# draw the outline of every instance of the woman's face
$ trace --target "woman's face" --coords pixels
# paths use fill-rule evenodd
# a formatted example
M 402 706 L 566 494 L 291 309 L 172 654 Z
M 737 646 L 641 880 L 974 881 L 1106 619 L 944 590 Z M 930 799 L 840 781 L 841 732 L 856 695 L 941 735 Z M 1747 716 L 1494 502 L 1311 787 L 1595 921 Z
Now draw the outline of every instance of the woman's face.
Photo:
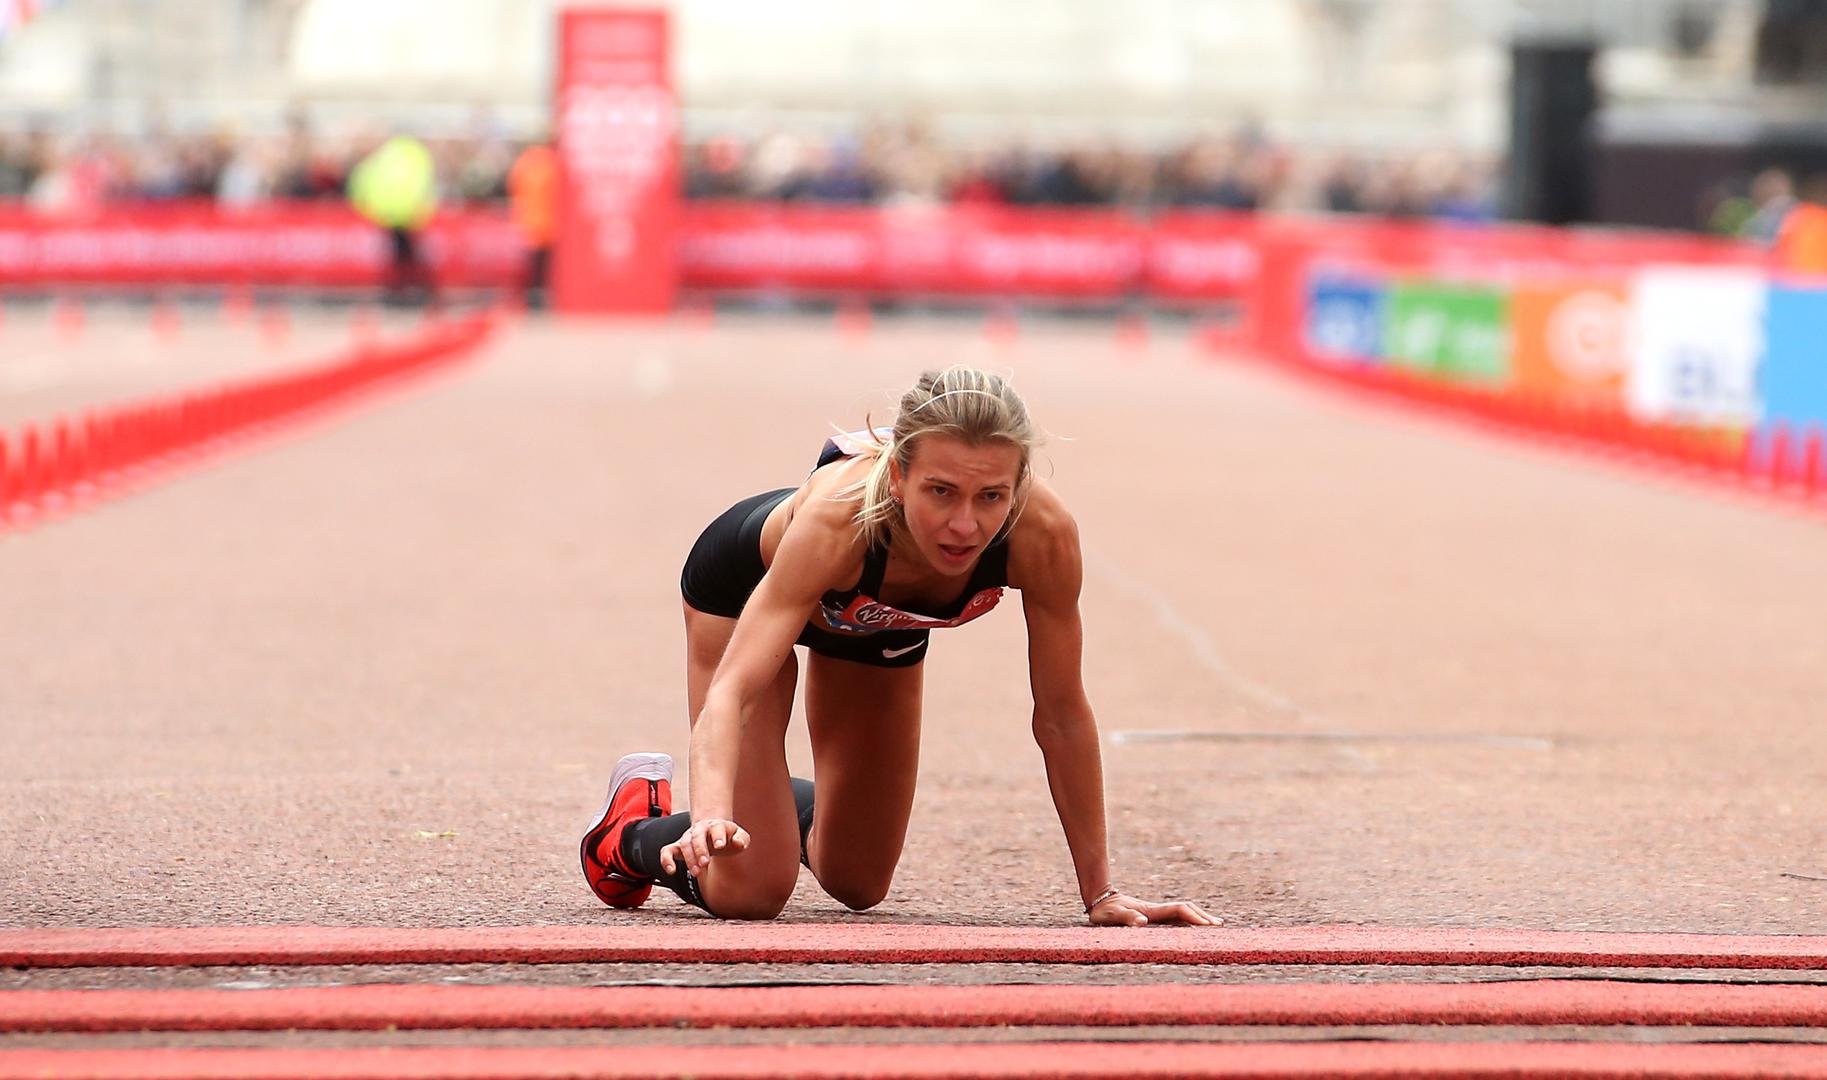
M 976 446 L 949 435 L 925 435 L 914 443 L 912 459 L 904 474 L 897 463 L 891 463 L 891 489 L 901 500 L 909 531 L 918 551 L 935 570 L 949 576 L 967 573 L 1003 525 L 1011 510 L 1021 463 L 1020 448 L 1001 439 Z

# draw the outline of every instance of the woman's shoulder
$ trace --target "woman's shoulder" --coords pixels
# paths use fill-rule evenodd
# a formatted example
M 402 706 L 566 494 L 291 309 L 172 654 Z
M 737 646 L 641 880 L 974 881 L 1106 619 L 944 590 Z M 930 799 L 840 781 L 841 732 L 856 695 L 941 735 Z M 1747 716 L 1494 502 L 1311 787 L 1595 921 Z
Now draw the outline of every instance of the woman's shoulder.
M 1037 580 L 1052 580 L 1062 573 L 1076 573 L 1080 562 L 1077 520 L 1053 487 L 1043 479 L 1036 478 L 1032 483 L 1019 516 L 1008 537 L 1010 585 L 1024 589 Z
M 870 462 L 863 457 L 848 457 L 839 459 L 816 469 L 809 475 L 794 498 L 793 520 L 797 522 L 804 516 L 808 528 L 836 530 L 844 527 L 854 532 L 854 520 L 864 498 L 862 484 L 869 474 Z
M 1036 477 L 1031 483 L 1017 521 L 1011 530 L 1011 540 L 1024 535 L 1031 540 L 1053 540 L 1065 535 L 1076 535 L 1076 520 L 1059 494 L 1047 480 Z
M 863 548 L 854 520 L 862 498 L 860 491 L 852 490 L 866 473 L 866 465 L 859 468 L 855 459 L 844 459 L 815 470 L 785 504 L 780 522 L 770 521 L 763 531 L 762 544 L 764 563 L 771 567 L 784 551 L 789 558 L 823 566 L 838 573 L 838 577 L 854 577 L 855 567 L 860 567 Z

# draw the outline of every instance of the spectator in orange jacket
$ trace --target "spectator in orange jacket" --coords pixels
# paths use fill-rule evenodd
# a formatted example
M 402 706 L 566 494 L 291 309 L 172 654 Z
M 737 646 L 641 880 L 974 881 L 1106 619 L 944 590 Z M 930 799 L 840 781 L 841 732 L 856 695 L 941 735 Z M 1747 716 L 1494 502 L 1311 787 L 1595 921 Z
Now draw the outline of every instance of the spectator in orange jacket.
M 1801 198 L 1786 214 L 1776 241 L 1775 249 L 1778 265 L 1789 273 L 1812 276 L 1827 276 L 1827 174 L 1813 176 L 1804 187 Z
M 527 306 L 532 309 L 544 308 L 551 249 L 556 237 L 558 209 L 558 161 L 556 153 L 548 144 L 541 142 L 528 145 L 517 158 L 510 171 L 507 181 L 512 217 L 525 237 L 529 251 L 525 283 Z

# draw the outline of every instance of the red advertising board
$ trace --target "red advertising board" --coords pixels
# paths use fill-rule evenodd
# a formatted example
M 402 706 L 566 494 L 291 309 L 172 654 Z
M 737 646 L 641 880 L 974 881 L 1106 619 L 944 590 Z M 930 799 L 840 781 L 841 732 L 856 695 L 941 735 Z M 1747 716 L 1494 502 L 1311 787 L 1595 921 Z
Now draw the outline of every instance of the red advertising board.
M 580 313 L 662 312 L 671 309 L 677 286 L 675 251 L 679 208 L 677 110 L 669 70 L 669 23 L 662 11 L 583 7 L 562 10 L 559 21 L 555 140 L 560 164 L 560 226 L 553 257 L 552 282 L 555 308 Z
M 678 248 L 682 278 L 693 286 L 733 290 L 762 289 L 869 292 L 887 295 L 936 295 L 1114 299 L 1142 293 L 1166 300 L 1232 299 L 1248 291 L 1257 273 L 1256 223 L 1244 215 L 1176 215 L 1148 221 L 1111 211 L 978 207 L 888 208 L 818 207 L 731 202 L 690 204 Z
M 206 201 L 109 206 L 78 216 L 45 216 L 20 207 L 0 207 L 0 284 L 33 287 L 72 285 L 152 286 L 194 284 L 250 284 L 313 287 L 373 287 L 384 279 L 389 258 L 384 235 L 341 203 L 277 203 L 243 209 L 224 209 Z M 439 283 L 452 286 L 489 286 L 515 281 L 525 260 L 524 240 L 503 213 L 490 210 L 441 210 L 426 229 L 425 254 Z

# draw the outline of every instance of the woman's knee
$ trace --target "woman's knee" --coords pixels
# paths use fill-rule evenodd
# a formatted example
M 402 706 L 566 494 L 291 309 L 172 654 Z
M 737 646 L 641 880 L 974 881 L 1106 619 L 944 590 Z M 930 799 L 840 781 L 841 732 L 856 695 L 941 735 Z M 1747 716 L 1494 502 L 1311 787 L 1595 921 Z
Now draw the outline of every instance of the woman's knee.
M 891 877 L 864 877 L 847 880 L 820 881 L 821 886 L 828 895 L 852 910 L 863 911 L 878 905 L 886 898 L 891 886 Z
M 705 897 L 705 910 L 721 919 L 753 921 L 764 921 L 774 919 L 782 913 L 791 897 L 792 890 L 748 888 L 740 890 L 731 890 L 729 896 Z

